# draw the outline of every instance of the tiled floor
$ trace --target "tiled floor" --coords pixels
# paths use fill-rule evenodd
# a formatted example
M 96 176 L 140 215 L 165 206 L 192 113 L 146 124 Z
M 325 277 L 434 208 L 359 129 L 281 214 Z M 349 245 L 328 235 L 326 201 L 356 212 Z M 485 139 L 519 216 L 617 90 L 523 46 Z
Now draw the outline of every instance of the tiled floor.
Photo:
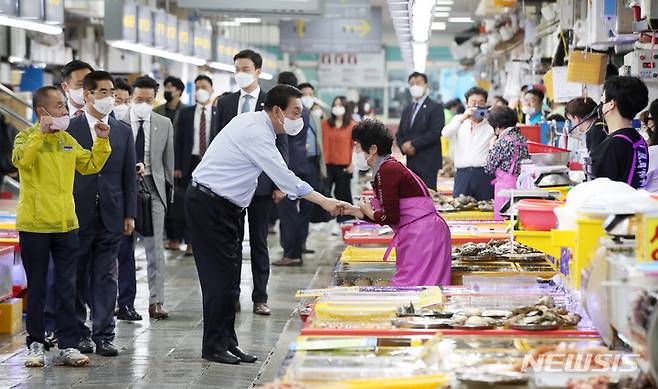
M 116 344 L 120 351 L 119 357 L 107 358 L 91 355 L 91 366 L 84 368 L 70 368 L 50 366 L 40 369 L 23 368 L 24 333 L 13 336 L 0 336 L 0 388 L 14 387 L 21 388 L 146 388 L 249 388 L 255 383 L 268 381 L 274 378 L 290 342 L 299 331 L 300 321 L 292 315 L 297 303 L 293 293 L 298 289 L 308 287 L 318 272 L 324 280 L 339 248 L 338 239 L 327 232 L 316 228 L 309 240 L 309 247 L 316 249 L 317 254 L 306 256 L 303 268 L 272 268 L 269 286 L 269 305 L 273 312 L 271 317 L 263 317 L 252 314 L 250 297 L 252 284 L 249 261 L 243 263 L 241 303 L 244 311 L 238 315 L 236 324 L 241 347 L 259 357 L 258 363 L 232 366 L 209 363 L 200 358 L 202 326 L 201 295 L 193 259 L 167 252 L 166 306 L 171 315 L 170 319 L 154 321 L 147 318 L 148 290 L 143 252 L 138 252 L 138 266 L 143 267 L 138 273 L 138 294 L 136 306 L 145 319 L 140 322 L 118 322 Z M 277 234 L 270 237 L 271 259 L 281 257 Z

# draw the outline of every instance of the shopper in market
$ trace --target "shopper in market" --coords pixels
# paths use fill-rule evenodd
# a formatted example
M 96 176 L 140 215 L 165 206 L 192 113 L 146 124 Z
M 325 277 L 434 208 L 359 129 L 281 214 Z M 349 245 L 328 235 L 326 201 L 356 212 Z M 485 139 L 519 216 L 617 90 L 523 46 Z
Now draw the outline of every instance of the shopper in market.
M 474 197 L 479 201 L 492 199 L 494 194 L 491 182 L 493 177 L 484 170 L 488 155 L 494 136 L 494 131 L 487 119 L 485 111 L 488 94 L 486 90 L 478 87 L 473 87 L 466 92 L 465 97 L 468 107 L 463 114 L 455 116 L 442 130 L 442 135 L 448 139 L 455 149 L 454 158 L 454 164 L 456 169 L 453 192 L 454 196 L 466 195 Z
M 648 111 L 647 123 L 645 124 L 652 129 L 648 151 L 649 155 L 649 166 L 647 174 L 647 184 L 645 188 L 648 191 L 652 193 L 658 193 L 658 131 L 655 130 L 655 123 L 654 118 L 658 118 L 658 98 L 650 104 Z
M 193 182 L 187 193 L 186 202 L 187 219 L 196 221 L 189 225 L 189 235 L 194 246 L 194 255 L 203 295 L 203 321 L 204 327 L 202 357 L 209 361 L 231 364 L 243 362 L 254 363 L 257 358 L 240 350 L 235 329 L 235 302 L 239 296 L 239 281 L 241 263 L 240 250 L 240 232 L 244 210 L 251 202 L 258 184 L 258 177 L 264 172 L 275 182 L 278 188 L 291 197 L 301 197 L 320 205 L 327 211 L 337 214 L 347 205 L 321 195 L 287 169 L 285 161 L 276 146 L 276 134 L 297 135 L 303 128 L 301 93 L 298 89 L 287 85 L 278 85 L 269 92 L 265 101 L 264 112 L 249 112 L 235 117 L 219 134 L 193 173 Z
M 606 177 L 614 181 L 624 182 L 637 189 L 646 187 L 649 162 L 648 146 L 637 130 L 632 127 L 632 120 L 648 105 L 648 90 L 643 81 L 636 77 L 626 76 L 614 76 L 605 81 L 603 89 L 603 99 L 599 109 L 600 115 L 606 123 L 609 133 L 607 137 L 591 154 L 592 165 L 591 170 L 592 175 L 596 178 Z
M 264 172 L 258 179 L 258 185 L 247 211 L 249 234 L 250 257 L 254 289 L 252 293 L 253 310 L 255 314 L 266 316 L 272 314 L 267 304 L 267 284 L 270 272 L 270 260 L 267 239 L 269 227 L 270 212 L 273 207 L 273 196 L 280 196 L 274 183 Z M 241 90 L 229 94 L 219 99 L 213 124 L 213 138 L 234 118 L 244 113 L 262 111 L 267 93 L 261 89 L 259 83 L 259 77 L 262 71 L 263 60 L 261 55 L 249 49 L 240 52 L 234 56 L 235 73 L 234 80 Z M 284 135 L 277 135 L 276 144 L 282 156 L 287 159 L 288 153 L 288 138 Z M 244 216 L 240 225 L 238 253 L 238 257 L 242 259 L 242 248 L 244 221 Z M 235 303 L 235 309 L 238 313 L 241 308 L 238 294 Z
M 11 161 L 18 169 L 22 180 L 16 219 L 16 228 L 19 232 L 22 261 L 27 277 L 29 298 L 27 302 L 26 323 L 28 352 L 24 364 L 28 367 L 43 367 L 45 362 L 45 350 L 44 307 L 47 290 L 47 276 L 49 259 L 53 256 L 55 289 L 58 300 L 56 314 L 56 335 L 58 339 L 58 350 L 54 363 L 75 366 L 88 365 L 89 359 L 77 350 L 80 333 L 75 314 L 76 251 L 78 247 L 78 221 L 75 211 L 73 192 L 75 172 L 94 175 L 102 169 L 111 152 L 109 139 L 110 127 L 100 122 L 93 127 L 96 138 L 90 151 L 83 148 L 66 130 L 69 126 L 69 118 L 65 98 L 56 87 L 48 86 L 37 89 L 33 94 L 32 107 L 38 121 L 34 126 L 17 134 Z
M 130 112 L 130 122 L 135 140 L 136 154 L 136 159 L 139 169 L 138 173 L 143 176 L 144 182 L 151 195 L 152 203 L 153 236 L 144 238 L 144 245 L 146 253 L 149 293 L 149 316 L 154 319 L 165 319 L 170 315 L 163 307 L 165 300 L 165 256 L 163 243 L 165 214 L 170 202 L 166 187 L 173 187 L 174 165 L 173 125 L 169 119 L 152 111 L 159 84 L 155 80 L 147 76 L 140 76 L 133 83 L 133 105 Z
M 390 226 L 396 231 L 383 260 L 387 260 L 391 248 L 396 247 L 396 272 L 389 284 L 396 286 L 450 285 L 451 276 L 451 236 L 449 227 L 437 212 L 430 193 L 427 187 L 418 176 L 391 155 L 393 138 L 384 124 L 376 120 L 368 119 L 356 125 L 353 134 L 355 145 L 355 167 L 361 170 L 373 169 L 375 179 L 373 186 L 375 197 L 371 199 L 362 198 L 359 207 L 348 207 L 345 212 L 349 214 L 373 223 Z
M 428 96 L 428 76 L 422 73 L 414 72 L 408 77 L 409 87 L 413 102 L 403 110 L 402 115 L 396 135 L 396 139 L 398 146 L 407 159 L 406 165 L 420 177 L 430 189 L 437 190 L 437 184 L 438 172 L 442 166 L 441 131 L 445 125 L 443 106 Z
M 539 124 L 544 118 L 543 108 L 544 92 L 538 88 L 533 86 L 533 87 L 524 92 L 522 104 L 522 111 L 525 116 L 526 124 L 531 125 Z
M 327 189 L 336 199 L 350 203 L 352 202 L 351 182 L 352 172 L 352 151 L 353 147 L 352 136 L 352 131 L 355 124 L 345 96 L 338 96 L 333 99 L 330 117 L 322 122 L 322 135 L 323 153 L 325 160 L 327 171 L 327 178 L 326 183 Z M 338 222 L 344 221 L 350 218 L 349 216 L 338 216 Z
M 176 116 L 180 110 L 188 106 L 181 102 L 182 95 L 185 89 L 185 85 L 181 79 L 174 76 L 169 76 L 163 81 L 164 89 L 164 96 L 166 103 L 160 105 L 153 110 L 156 113 L 169 118 L 172 123 L 174 123 Z
M 301 266 L 303 262 L 302 257 L 305 239 L 308 234 L 308 224 L 304 220 L 301 212 L 302 206 L 301 201 L 306 201 L 301 199 L 290 199 L 281 191 L 276 188 L 274 196 L 280 221 L 280 243 L 283 250 L 283 258 L 271 263 L 275 266 Z M 288 153 L 287 164 L 289 168 L 296 176 L 305 181 L 309 181 L 310 168 L 307 153 L 307 136 L 310 125 L 310 111 L 302 104 L 302 117 L 304 125 L 301 131 L 294 136 L 288 135 Z M 298 82 L 294 72 L 284 71 L 279 74 L 277 84 L 282 85 L 297 87 Z
M 114 105 L 115 86 L 112 76 L 104 71 L 94 71 L 85 76 L 83 82 L 85 113 L 72 119 L 67 130 L 83 148 L 90 149 L 94 143 L 95 132 L 89 130 L 101 123 L 110 127 L 110 141 L 112 153 L 99 174 L 84 175 L 76 174 L 74 188 L 75 206 L 79 221 L 79 246 L 77 253 L 76 319 L 81 332 L 78 350 L 83 353 L 93 353 L 95 345 L 97 355 L 115 356 L 119 353 L 113 342 L 115 335 L 114 311 L 117 294 L 117 282 L 113 274 L 122 236 L 132 234 L 135 225 L 136 207 L 136 179 L 134 138 L 130 127 L 110 115 Z M 86 326 L 88 304 L 91 309 L 92 330 Z
M 465 113 L 465 108 L 463 104 L 460 99 L 456 98 L 445 103 L 444 109 L 444 118 L 446 123 L 450 123 L 450 122 L 456 115 Z
M 85 76 L 94 70 L 92 66 L 85 62 L 78 60 L 73 60 L 65 65 L 61 71 L 63 79 L 61 86 L 67 98 L 68 108 L 69 115 L 72 117 L 81 115 L 84 111 L 85 102 L 83 96 L 82 82 Z
M 527 139 L 520 133 L 520 129 L 517 127 L 518 119 L 516 112 L 510 108 L 503 106 L 498 106 L 491 109 L 489 113 L 488 120 L 495 132 L 497 138 L 487 157 L 484 169 L 486 173 L 496 177 L 493 181 L 494 185 L 494 217 L 498 220 L 502 220 L 500 213 L 501 208 L 510 197 L 499 193 L 503 190 L 515 189 L 520 169 L 520 162 L 529 158 Z
M 579 97 L 573 99 L 568 102 L 565 108 L 567 119 L 571 122 L 572 136 L 582 137 L 584 135 L 586 148 L 590 154 L 601 143 L 607 138 L 607 129 L 603 120 L 598 117 L 597 110 L 597 105 L 594 100 L 588 97 Z
M 210 143 L 211 125 L 214 112 L 211 98 L 214 92 L 212 79 L 205 75 L 198 75 L 194 81 L 195 89 L 195 105 L 181 109 L 175 122 L 175 170 L 174 175 L 175 185 L 174 202 L 170 207 L 168 214 L 168 220 L 167 233 L 169 240 L 167 248 L 171 250 L 179 250 L 181 242 L 185 239 L 187 243 L 186 255 L 191 256 L 193 252 L 192 246 L 186 238 L 186 222 L 184 212 L 184 194 L 191 181 L 191 175 L 205 153 Z

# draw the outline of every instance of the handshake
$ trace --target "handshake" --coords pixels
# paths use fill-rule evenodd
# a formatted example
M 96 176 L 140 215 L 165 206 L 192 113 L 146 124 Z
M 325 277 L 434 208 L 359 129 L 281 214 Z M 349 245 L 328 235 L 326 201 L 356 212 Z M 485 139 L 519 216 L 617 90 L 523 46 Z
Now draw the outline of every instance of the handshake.
M 374 215 L 374 211 L 369 203 L 365 198 L 362 198 L 359 207 L 353 205 L 346 202 L 330 198 L 326 198 L 322 205 L 322 208 L 333 216 L 344 215 L 352 216 L 362 220 L 366 216 L 372 218 Z

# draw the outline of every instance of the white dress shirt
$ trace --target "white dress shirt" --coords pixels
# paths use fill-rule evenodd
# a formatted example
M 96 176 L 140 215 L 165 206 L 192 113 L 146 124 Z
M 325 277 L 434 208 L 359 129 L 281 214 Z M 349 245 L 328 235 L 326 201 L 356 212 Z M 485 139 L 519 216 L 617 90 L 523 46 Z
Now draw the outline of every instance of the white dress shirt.
M 416 108 L 414 112 L 412 112 L 411 125 L 413 126 L 414 121 L 417 114 L 425 102 L 428 96 L 426 93 L 424 96 L 423 96 L 418 100 L 414 100 L 411 104 L 416 103 Z
M 256 106 L 257 102 L 260 92 L 260 87 L 257 87 L 255 90 L 250 93 L 248 93 L 242 89 L 240 91 L 240 96 L 237 113 L 238 115 L 242 113 L 242 108 L 245 101 L 245 95 L 249 95 L 252 97 L 249 101 L 250 106 L 249 107 L 249 112 L 253 112 L 256 110 Z
M 205 108 L 206 134 L 206 151 L 209 145 L 211 129 L 212 111 L 212 105 L 209 101 L 208 105 L 196 104 L 194 120 L 194 139 L 193 144 L 192 155 L 199 156 L 200 154 L 200 128 L 202 108 Z
M 150 146 L 151 114 L 144 121 L 143 126 L 145 138 L 145 143 L 144 160 L 145 170 L 144 175 L 151 175 L 150 165 L 151 167 L 150 156 Z M 136 116 L 132 110 L 130 110 L 130 123 L 133 131 L 133 135 L 136 142 L 139 127 L 139 123 L 140 119 Z
M 85 110 L 84 113 L 88 122 L 93 142 L 95 142 L 97 136 L 94 127 L 99 121 L 89 113 Z M 109 125 L 108 122 L 108 116 L 104 116 L 100 121 L 101 122 Z
M 271 120 L 265 111 L 239 114 L 220 132 L 210 145 L 202 160 L 192 174 L 193 181 L 210 189 L 216 194 L 243 208 L 248 207 L 256 190 L 259 175 L 264 171 L 279 189 L 285 193 L 292 199 L 305 196 L 313 192 L 313 188 L 307 183 L 301 180 L 290 171 L 276 146 L 276 135 Z
M 442 135 L 447 138 L 454 146 L 454 168 L 485 167 L 488 154 L 495 136 L 494 131 L 490 124 L 485 120 L 479 123 L 463 119 L 463 115 L 457 115 L 442 129 Z

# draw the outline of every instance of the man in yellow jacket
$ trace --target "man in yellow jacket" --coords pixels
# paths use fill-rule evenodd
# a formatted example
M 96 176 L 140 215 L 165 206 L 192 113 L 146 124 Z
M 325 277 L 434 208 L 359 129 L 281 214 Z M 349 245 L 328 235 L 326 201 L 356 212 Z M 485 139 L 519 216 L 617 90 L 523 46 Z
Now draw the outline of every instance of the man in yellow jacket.
M 99 122 L 94 128 L 97 138 L 91 151 L 83 149 L 73 137 L 65 131 L 68 127 L 69 118 L 64 97 L 56 87 L 47 86 L 39 89 L 33 94 L 33 109 L 38 118 L 38 123 L 31 128 L 18 134 L 16 138 L 12 158 L 13 164 L 18 168 L 21 179 L 21 186 L 16 222 L 21 245 L 22 259 L 28 282 L 28 299 L 26 321 L 28 355 L 25 361 L 26 367 L 41 367 L 45 364 L 44 319 L 44 309 L 47 286 L 48 261 L 51 255 L 55 266 L 55 288 L 59 303 L 56 318 L 56 324 L 59 350 L 53 362 L 60 365 L 79 366 L 88 365 L 89 359 L 75 348 L 79 339 L 79 329 L 75 319 L 76 251 L 78 247 L 78 221 L 75 212 L 73 193 L 75 170 L 83 174 L 94 174 L 100 172 L 111 152 L 109 140 L 109 126 Z

